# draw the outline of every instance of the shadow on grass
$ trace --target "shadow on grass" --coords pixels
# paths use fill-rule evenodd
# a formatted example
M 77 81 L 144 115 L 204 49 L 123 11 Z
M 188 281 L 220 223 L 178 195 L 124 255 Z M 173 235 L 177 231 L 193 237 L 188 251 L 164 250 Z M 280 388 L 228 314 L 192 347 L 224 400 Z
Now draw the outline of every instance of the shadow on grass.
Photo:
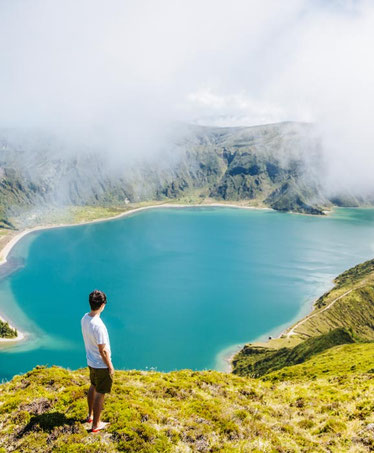
M 27 425 L 19 432 L 17 437 L 19 438 L 31 431 L 41 431 L 45 432 L 50 433 L 57 427 L 64 427 L 63 431 L 72 433 L 76 431 L 76 427 L 74 426 L 79 420 L 75 418 L 69 418 L 64 414 L 60 412 L 51 412 L 49 413 L 45 413 L 40 415 L 36 415 L 32 417 Z

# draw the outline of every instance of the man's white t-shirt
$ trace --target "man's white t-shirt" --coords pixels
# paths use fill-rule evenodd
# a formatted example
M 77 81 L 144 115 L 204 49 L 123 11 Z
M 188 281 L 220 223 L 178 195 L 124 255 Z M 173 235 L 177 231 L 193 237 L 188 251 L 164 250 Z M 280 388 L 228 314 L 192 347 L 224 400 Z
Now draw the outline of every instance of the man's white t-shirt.
M 111 355 L 109 336 L 105 325 L 99 316 L 97 315 L 93 317 L 86 313 L 81 320 L 82 333 L 85 345 L 87 361 L 88 366 L 95 368 L 108 368 L 101 356 L 99 351 L 98 344 L 105 344 L 109 352 L 109 355 Z

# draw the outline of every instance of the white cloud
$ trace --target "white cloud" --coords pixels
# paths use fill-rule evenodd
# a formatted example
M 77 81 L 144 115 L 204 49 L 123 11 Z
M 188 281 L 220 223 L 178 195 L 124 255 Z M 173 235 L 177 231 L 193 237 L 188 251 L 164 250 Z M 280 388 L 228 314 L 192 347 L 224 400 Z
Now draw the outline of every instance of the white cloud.
M 193 121 L 224 125 L 247 125 L 285 120 L 315 121 L 323 133 L 329 177 L 327 183 L 332 191 L 341 184 L 361 190 L 374 190 L 372 179 L 374 130 L 371 125 L 374 106 L 374 61 L 371 56 L 374 39 L 374 3 L 367 1 L 255 0 L 161 0 L 157 1 L 95 0 L 2 0 L 0 4 L 0 127 L 37 127 L 59 135 L 72 146 L 90 145 L 127 156 L 151 152 L 164 144 L 166 124 L 175 121 Z
M 198 117 L 193 121 L 200 124 L 206 124 L 220 126 L 243 126 L 276 123 L 284 121 L 295 120 L 307 122 L 313 119 L 304 112 L 291 112 L 286 110 L 286 105 L 272 104 L 269 102 L 251 98 L 244 92 L 236 94 L 223 95 L 207 90 L 201 90 L 188 96 L 189 106 L 190 112 L 198 112 Z

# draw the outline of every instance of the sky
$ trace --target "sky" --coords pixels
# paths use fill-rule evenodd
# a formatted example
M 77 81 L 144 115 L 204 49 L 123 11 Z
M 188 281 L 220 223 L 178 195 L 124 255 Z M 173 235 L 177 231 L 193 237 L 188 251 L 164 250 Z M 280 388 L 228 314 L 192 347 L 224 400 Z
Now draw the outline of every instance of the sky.
M 0 0 L 0 128 L 36 128 L 56 135 L 71 147 L 90 146 L 121 155 L 146 155 L 162 147 L 170 133 L 170 125 L 181 122 L 223 126 L 246 126 L 291 120 L 313 122 L 321 135 L 328 177 L 326 183 L 333 191 L 342 184 L 356 191 L 374 191 L 373 158 L 374 129 L 371 124 L 374 112 L 374 59 L 372 55 L 374 40 L 374 2 L 355 0 L 203 0 L 135 0 Z

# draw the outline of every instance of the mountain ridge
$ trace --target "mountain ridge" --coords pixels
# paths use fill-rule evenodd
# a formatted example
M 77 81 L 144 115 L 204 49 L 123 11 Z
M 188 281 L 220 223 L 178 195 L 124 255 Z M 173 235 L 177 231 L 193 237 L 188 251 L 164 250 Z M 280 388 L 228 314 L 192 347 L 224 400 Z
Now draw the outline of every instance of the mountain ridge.
M 65 150 L 64 145 L 55 139 L 32 132 L 19 134 L 15 131 L 0 131 L 0 228 L 16 228 L 20 226 L 25 213 L 30 214 L 41 209 L 71 206 L 98 206 L 119 208 L 131 203 L 174 200 L 189 197 L 199 201 L 240 201 L 252 206 L 266 206 L 277 210 L 322 215 L 334 205 L 345 206 L 372 205 L 372 199 L 363 197 L 359 198 L 348 193 L 331 196 L 327 194 L 323 186 L 324 171 L 319 140 L 309 123 L 284 122 L 250 127 L 222 128 L 203 126 L 185 126 L 162 151 L 141 159 L 114 159 L 104 157 L 105 152 L 86 147 L 82 150 Z

